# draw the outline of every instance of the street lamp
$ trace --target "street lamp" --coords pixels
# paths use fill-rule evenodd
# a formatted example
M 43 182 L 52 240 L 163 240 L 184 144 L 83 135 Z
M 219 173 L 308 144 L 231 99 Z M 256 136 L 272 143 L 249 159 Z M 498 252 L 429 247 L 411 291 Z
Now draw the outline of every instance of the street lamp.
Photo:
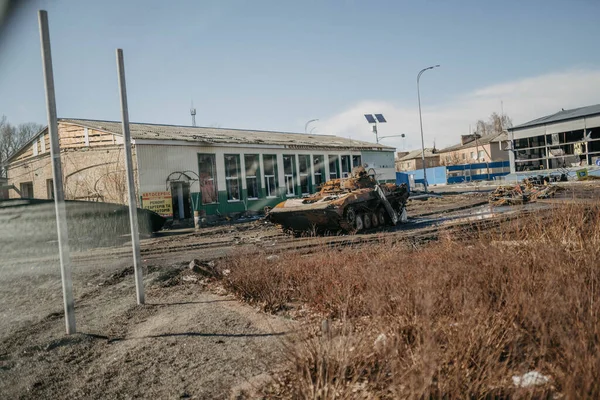
M 418 103 L 419 110 L 420 126 L 422 145 L 422 160 L 424 176 L 424 185 L 425 193 L 427 193 L 427 181 L 426 172 L 425 153 L 424 140 L 422 122 L 420 95 L 419 83 L 421 75 L 426 71 L 435 68 L 440 67 L 440 65 L 435 65 L 423 69 L 418 73 L 417 78 Z
M 305 125 L 305 133 L 308 133 L 307 130 L 309 124 L 313 122 L 319 121 L 319 119 L 312 119 L 308 121 L 307 121 Z
M 405 134 L 402 134 L 398 135 L 394 135 L 379 137 L 379 141 L 380 140 L 393 137 L 400 137 L 405 138 L 406 135 Z

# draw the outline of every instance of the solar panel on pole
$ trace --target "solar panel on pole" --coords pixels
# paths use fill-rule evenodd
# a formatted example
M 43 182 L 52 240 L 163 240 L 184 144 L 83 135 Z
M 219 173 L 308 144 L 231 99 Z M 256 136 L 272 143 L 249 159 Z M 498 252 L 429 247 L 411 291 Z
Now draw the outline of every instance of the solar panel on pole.
M 387 122 L 382 114 L 375 114 L 375 117 L 379 123 L 385 123 Z
M 373 115 L 371 114 L 366 114 L 364 115 L 368 122 L 371 123 L 376 123 L 376 121 Z

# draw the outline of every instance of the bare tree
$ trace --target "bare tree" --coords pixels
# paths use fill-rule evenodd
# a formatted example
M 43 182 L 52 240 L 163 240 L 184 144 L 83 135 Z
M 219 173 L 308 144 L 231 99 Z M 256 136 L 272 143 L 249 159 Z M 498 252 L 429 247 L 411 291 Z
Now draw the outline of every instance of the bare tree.
M 28 141 L 44 127 L 42 125 L 35 123 L 24 123 L 16 127 L 10 124 L 4 114 L 0 119 L 0 176 L 6 176 L 5 164 L 7 160 L 14 152 L 18 150 Z
M 482 136 L 490 135 L 500 133 L 509 128 L 513 126 L 511 118 L 504 114 L 500 115 L 494 111 L 490 116 L 487 122 L 482 120 L 478 120 L 476 126 L 476 133 Z

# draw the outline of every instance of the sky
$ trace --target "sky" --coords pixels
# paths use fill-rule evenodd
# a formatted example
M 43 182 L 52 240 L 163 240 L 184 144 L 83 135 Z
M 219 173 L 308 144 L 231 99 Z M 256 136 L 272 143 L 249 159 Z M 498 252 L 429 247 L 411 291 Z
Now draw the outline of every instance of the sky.
M 406 151 L 421 147 L 416 80 L 419 70 L 439 63 L 441 67 L 423 73 L 420 86 L 425 146 L 441 148 L 458 142 L 479 119 L 487 119 L 491 113 L 504 111 L 516 125 L 564 109 L 600 103 L 599 0 L 530 0 L 526 1 L 436 0 L 411 1 L 307 0 L 300 1 L 236 0 L 200 1 L 110 0 L 21 0 L 0 23 L 0 115 L 6 115 L 12 124 L 31 121 L 46 124 L 45 102 L 37 16 L 37 9 L 48 10 L 58 113 L 59 117 L 112 120 L 120 120 L 120 111 L 115 50 L 121 47 L 124 52 L 130 121 L 191 126 L 190 107 L 192 101 L 197 110 L 196 125 L 295 132 L 304 132 L 307 120 L 320 119 L 309 126 L 313 133 L 336 135 L 374 142 L 374 136 L 362 114 L 382 112 L 389 122 L 378 127 L 380 136 L 406 135 L 405 139 L 395 137 L 382 139 L 381 143 Z

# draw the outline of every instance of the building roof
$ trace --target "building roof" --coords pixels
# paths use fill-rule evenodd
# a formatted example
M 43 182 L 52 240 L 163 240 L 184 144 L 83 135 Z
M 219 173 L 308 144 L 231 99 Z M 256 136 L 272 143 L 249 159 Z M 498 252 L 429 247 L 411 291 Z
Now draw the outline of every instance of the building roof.
M 133 140 L 165 140 L 199 142 L 201 144 L 235 144 L 276 145 L 288 147 L 295 147 L 336 148 L 387 151 L 394 151 L 393 147 L 330 135 L 295 133 L 223 128 L 182 126 L 139 123 L 130 123 L 130 130 Z M 121 122 L 77 119 L 66 119 L 61 118 L 58 122 L 69 123 L 120 135 L 122 134 Z
M 397 161 L 407 161 L 415 159 L 421 159 L 422 157 L 422 149 L 418 149 L 410 152 L 404 156 L 398 159 Z M 424 154 L 426 158 L 433 157 L 437 157 L 437 154 L 434 154 L 432 149 L 430 148 L 425 148 L 425 154 Z
M 501 133 L 490 134 L 469 142 L 464 145 L 460 143 L 443 149 L 439 150 L 439 153 L 443 153 L 456 151 L 484 145 L 494 142 L 499 142 L 507 140 L 508 135 L 504 132 L 499 132 Z
M 562 110 L 554 114 L 542 117 L 525 123 L 508 129 L 511 131 L 526 128 L 534 126 L 563 121 L 582 118 L 586 116 L 596 115 L 600 114 L 600 104 L 596 104 L 598 105 L 594 105 L 583 107 L 567 110 Z

